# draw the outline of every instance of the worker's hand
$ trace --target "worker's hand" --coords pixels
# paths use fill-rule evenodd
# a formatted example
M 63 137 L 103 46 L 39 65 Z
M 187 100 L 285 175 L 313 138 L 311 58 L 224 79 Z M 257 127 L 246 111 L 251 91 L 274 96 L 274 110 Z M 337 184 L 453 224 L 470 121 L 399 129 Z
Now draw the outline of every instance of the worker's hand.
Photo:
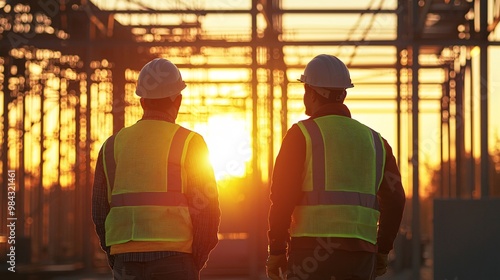
M 388 261 L 388 254 L 378 253 L 376 255 L 376 270 L 375 272 L 377 277 L 382 275 L 386 273 L 387 269 Z
M 266 264 L 266 270 L 268 278 L 272 279 L 273 280 L 281 280 L 285 279 L 285 275 L 284 275 L 287 268 L 287 259 L 286 254 L 282 254 L 278 255 L 269 255 Z

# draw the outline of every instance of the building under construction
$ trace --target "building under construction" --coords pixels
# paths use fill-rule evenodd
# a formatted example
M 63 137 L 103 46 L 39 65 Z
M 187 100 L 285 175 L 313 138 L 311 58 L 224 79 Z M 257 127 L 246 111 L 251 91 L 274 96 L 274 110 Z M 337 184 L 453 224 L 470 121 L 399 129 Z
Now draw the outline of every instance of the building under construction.
M 0 60 L 2 188 L 0 192 L 0 275 L 8 272 L 9 237 L 15 234 L 16 276 L 49 277 L 65 273 L 108 271 L 106 259 L 99 246 L 90 215 L 93 174 L 100 146 L 111 134 L 136 122 L 143 115 L 134 89 L 138 74 L 144 64 L 156 57 L 166 57 L 179 67 L 187 84 L 177 122 L 202 134 L 207 141 L 218 181 L 222 214 L 220 242 L 204 272 L 208 275 L 241 275 L 249 279 L 261 279 L 265 273 L 264 265 L 267 254 L 267 220 L 269 185 L 273 164 L 283 137 L 292 124 L 305 117 L 302 98 L 304 89 L 298 80 L 307 62 L 320 53 L 336 55 L 348 65 L 355 87 L 348 92 L 347 103 L 355 117 L 385 135 L 392 146 L 402 173 L 409 204 L 393 259 L 393 271 L 412 270 L 414 279 L 420 279 L 420 268 L 425 265 L 426 241 L 433 239 L 420 224 L 422 209 L 419 197 L 429 195 L 423 186 L 431 181 L 430 164 L 438 171 L 437 187 L 431 193 L 442 199 L 481 201 L 500 194 L 500 186 L 493 180 L 495 172 L 500 173 L 500 157 L 492 157 L 491 126 L 500 127 L 497 109 L 500 85 L 492 72 L 498 66 L 500 39 L 500 0 L 402 0 L 324 1 L 256 0 L 223 1 L 61 0 L 15 1 L 0 1 Z M 433 246 L 435 257 L 444 257 L 443 248 Z M 434 277 L 438 279 L 447 272 L 435 266 Z M 15 220 L 15 232 L 7 226 Z M 489 231 L 499 233 L 498 225 Z

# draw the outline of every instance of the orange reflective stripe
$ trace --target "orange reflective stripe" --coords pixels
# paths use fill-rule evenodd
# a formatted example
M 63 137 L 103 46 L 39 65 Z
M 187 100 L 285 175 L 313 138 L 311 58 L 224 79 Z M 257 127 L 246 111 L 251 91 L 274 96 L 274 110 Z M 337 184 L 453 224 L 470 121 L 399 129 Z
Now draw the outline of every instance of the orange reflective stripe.
M 120 194 L 112 195 L 111 200 L 111 207 L 134 206 L 187 206 L 187 201 L 185 195 L 181 193 L 152 192 L 143 192 L 139 193 L 124 193 Z
M 322 134 L 319 127 L 316 122 L 312 118 L 307 120 L 303 121 L 303 123 L 309 134 L 311 139 L 312 153 L 312 159 L 313 181 L 313 191 L 325 191 L 325 147 Z
M 376 194 L 378 191 L 379 186 L 380 186 L 384 171 L 384 149 L 383 144 L 377 132 L 371 129 L 370 129 L 372 133 L 372 137 L 374 142 L 376 161 L 376 177 L 374 189 Z M 373 208 L 377 210 L 379 209 L 378 200 L 379 199 L 375 199 Z
M 375 195 L 363 193 L 342 191 L 312 191 L 305 194 L 300 204 L 301 205 L 346 205 L 361 206 L 370 208 L 374 208 L 377 199 Z
M 371 129 L 372 137 L 373 138 L 375 151 L 376 159 L 376 174 L 375 187 L 375 191 L 378 191 L 378 188 L 381 182 L 381 179 L 383 175 L 384 169 L 383 171 L 384 165 L 384 151 L 383 144 L 378 134 L 378 133 Z
M 186 140 L 189 135 L 190 131 L 181 127 L 179 127 L 174 136 L 171 144 L 168 157 L 167 178 L 167 192 L 182 192 L 182 181 L 181 162 L 184 149 L 184 145 L 186 144 Z
M 111 135 L 105 143 L 103 151 L 103 163 L 108 187 L 108 191 L 110 194 L 112 190 L 113 190 L 115 178 L 116 165 L 114 155 L 114 143 L 115 135 Z

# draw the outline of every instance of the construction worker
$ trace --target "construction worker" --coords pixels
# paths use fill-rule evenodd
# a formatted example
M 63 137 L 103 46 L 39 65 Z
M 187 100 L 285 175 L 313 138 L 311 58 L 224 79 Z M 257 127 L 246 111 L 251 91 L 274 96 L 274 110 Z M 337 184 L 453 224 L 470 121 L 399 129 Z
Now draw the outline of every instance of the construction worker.
M 299 81 L 304 83 L 305 92 L 304 96 L 305 112 L 310 118 L 294 124 L 287 132 L 276 160 L 272 179 L 270 199 L 272 203 L 269 214 L 269 256 L 266 264 L 268 277 L 272 279 L 336 279 L 372 279 L 386 272 L 389 251 L 391 250 L 401 222 L 405 201 L 405 196 L 398 168 L 390 146 L 379 133 L 351 118 L 350 110 L 343 103 L 346 96 L 346 89 L 353 87 L 348 70 L 344 63 L 334 56 L 322 54 L 317 56 L 308 63 Z
M 92 200 L 92 216 L 101 247 L 107 254 L 109 264 L 113 271 L 114 279 L 199 279 L 199 272 L 204 267 L 210 253 L 218 241 L 217 234 L 220 221 L 220 214 L 217 189 L 213 170 L 208 160 L 208 149 L 201 135 L 175 124 L 182 98 L 181 92 L 186 86 L 177 67 L 168 60 L 159 58 L 151 61 L 144 66 L 139 74 L 136 91 L 144 112 L 142 119 L 108 138 L 100 150 L 96 166 Z

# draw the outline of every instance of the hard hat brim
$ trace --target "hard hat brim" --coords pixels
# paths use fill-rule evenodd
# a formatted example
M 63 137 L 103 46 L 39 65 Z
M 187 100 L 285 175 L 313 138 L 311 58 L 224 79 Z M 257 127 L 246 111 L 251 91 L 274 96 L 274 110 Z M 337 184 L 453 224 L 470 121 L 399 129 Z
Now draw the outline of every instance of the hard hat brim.
M 185 89 L 187 86 L 185 82 L 183 81 L 179 81 L 176 87 L 172 87 L 174 86 L 170 85 L 167 87 L 159 87 L 153 90 L 148 90 L 137 88 L 136 89 L 136 95 L 143 98 L 152 99 L 161 99 L 163 98 L 175 96 L 181 93 L 181 91 Z

